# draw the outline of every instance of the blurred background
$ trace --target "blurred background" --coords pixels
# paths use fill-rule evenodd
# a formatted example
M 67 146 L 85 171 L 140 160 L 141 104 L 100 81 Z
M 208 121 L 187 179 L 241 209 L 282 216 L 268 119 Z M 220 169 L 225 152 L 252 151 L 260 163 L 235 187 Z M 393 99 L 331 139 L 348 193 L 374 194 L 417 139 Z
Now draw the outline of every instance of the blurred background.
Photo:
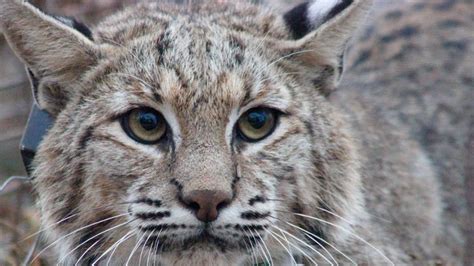
M 28 116 L 32 103 L 30 87 L 23 65 L 11 51 L 2 35 L 0 34 L 0 174 L 0 185 L 11 175 L 26 175 L 19 152 L 19 144 Z M 35 232 L 39 229 L 38 225 L 39 217 L 33 203 L 34 196 L 31 187 L 27 184 L 16 181 L 9 184 L 7 188 L 0 194 L 0 265 L 19 265 L 33 243 L 34 237 L 23 239 L 27 236 Z M 32 3 L 49 13 L 76 17 L 87 24 L 92 25 L 103 17 L 128 4 L 136 2 L 138 0 L 37 0 Z M 371 18 L 392 5 L 401 5 L 413 0 L 377 0 Z M 286 10 L 303 1 L 281 0 L 267 0 L 269 4 L 278 10 Z M 175 2 L 185 3 L 191 0 L 175 0 Z M 45 263 L 37 260 L 34 265 L 40 265 Z M 432 0 L 417 0 L 417 2 L 428 2 Z

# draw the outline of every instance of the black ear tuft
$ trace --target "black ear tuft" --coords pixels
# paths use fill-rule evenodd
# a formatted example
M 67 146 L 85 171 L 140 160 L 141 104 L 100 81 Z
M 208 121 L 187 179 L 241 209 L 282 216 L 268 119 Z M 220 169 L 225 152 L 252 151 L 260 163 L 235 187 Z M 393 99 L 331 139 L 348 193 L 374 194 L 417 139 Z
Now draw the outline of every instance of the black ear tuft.
M 300 39 L 313 30 L 317 29 L 321 25 L 330 20 L 352 4 L 355 0 L 315 0 L 298 5 L 289 11 L 284 15 L 284 19 L 294 39 Z
M 67 26 L 75 29 L 86 37 L 91 40 L 93 40 L 92 32 L 91 31 L 85 24 L 80 22 L 73 18 L 64 16 L 59 16 L 55 15 L 51 17 L 53 17 L 57 20 L 61 22 L 63 24 Z
M 324 20 L 324 22 L 328 21 L 329 20 L 341 12 L 354 2 L 352 1 L 354 0 L 343 0 L 341 1 L 333 7 Z
M 307 15 L 309 2 L 305 2 L 295 7 L 289 11 L 284 15 L 284 19 L 292 34 L 294 39 L 299 39 L 306 35 L 311 29 L 311 25 Z

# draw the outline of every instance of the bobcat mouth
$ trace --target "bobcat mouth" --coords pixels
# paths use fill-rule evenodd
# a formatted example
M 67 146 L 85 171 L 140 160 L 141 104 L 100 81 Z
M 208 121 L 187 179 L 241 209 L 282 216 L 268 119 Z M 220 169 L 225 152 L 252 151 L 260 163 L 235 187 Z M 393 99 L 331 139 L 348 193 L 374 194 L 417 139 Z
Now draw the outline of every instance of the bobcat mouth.
M 221 234 L 213 233 L 211 229 L 204 228 L 201 232 L 195 235 L 187 237 L 181 237 L 177 234 L 171 234 L 160 236 L 156 235 L 149 238 L 144 245 L 151 249 L 156 253 L 161 253 L 177 251 L 184 251 L 192 249 L 205 249 L 207 250 L 214 249 L 220 252 L 235 251 L 243 251 L 248 252 L 249 243 L 254 246 L 254 245 L 262 240 L 259 236 L 251 237 L 245 234 L 239 234 L 235 233 L 230 235 L 222 233 Z

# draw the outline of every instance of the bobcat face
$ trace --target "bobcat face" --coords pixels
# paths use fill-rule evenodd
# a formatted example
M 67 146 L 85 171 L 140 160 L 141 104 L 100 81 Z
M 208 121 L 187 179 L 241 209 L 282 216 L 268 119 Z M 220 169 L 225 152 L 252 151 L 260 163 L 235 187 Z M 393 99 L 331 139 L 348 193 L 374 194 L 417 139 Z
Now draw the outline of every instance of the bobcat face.
M 106 67 L 121 66 L 109 72 L 102 82 L 107 88 L 93 89 L 107 93 L 94 93 L 84 98 L 85 102 L 91 101 L 90 114 L 103 114 L 106 121 L 91 129 L 85 145 L 90 157 L 85 160 L 91 164 L 82 168 L 93 170 L 88 174 L 91 184 L 103 198 L 95 200 L 125 204 L 114 206 L 114 214 L 127 213 L 128 225 L 144 238 L 150 236 L 146 244 L 151 247 L 160 243 L 159 254 L 194 249 L 198 244 L 220 252 L 236 250 L 243 253 L 251 241 L 260 242 L 274 223 L 282 204 L 276 201 L 282 193 L 292 193 L 290 188 L 295 185 L 294 174 L 303 170 L 306 162 L 295 163 L 309 156 L 307 132 L 302 122 L 291 121 L 293 116 L 302 115 L 298 107 L 291 103 L 291 92 L 283 80 L 274 79 L 276 68 L 266 68 L 266 59 L 258 53 L 259 40 L 232 35 L 201 23 L 184 20 L 169 26 L 164 32 L 151 37 L 134 49 L 135 55 L 126 50 L 118 61 L 108 62 Z M 147 125 L 147 116 L 157 119 L 155 127 L 162 128 L 156 136 L 142 128 Z M 139 64 L 134 57 L 145 58 L 149 67 L 137 70 Z M 100 101 L 101 105 L 101 110 L 92 110 Z M 145 136 L 153 136 L 153 141 L 144 141 Z M 116 183 L 113 190 L 108 183 L 112 180 Z M 288 148 L 290 143 L 297 144 L 298 148 Z M 255 138 L 252 134 L 263 135 Z M 144 138 L 136 136 L 143 133 Z
M 340 75 L 340 58 L 344 45 L 358 18 L 364 13 L 365 1 L 334 1 L 333 5 L 304 4 L 281 17 L 254 6 L 221 6 L 197 10 L 195 15 L 177 14 L 174 8 L 165 9 L 149 4 L 119 14 L 100 25 L 91 40 L 58 21 L 41 13 L 28 4 L 2 0 L 2 26 L 9 41 L 39 82 L 36 95 L 39 104 L 56 118 L 55 123 L 42 143 L 36 159 L 35 180 L 43 222 L 50 240 L 59 252 L 58 261 L 95 263 L 145 261 L 145 254 L 166 264 L 225 263 L 238 264 L 255 257 L 255 253 L 271 253 L 275 260 L 287 257 L 290 251 L 280 242 L 289 237 L 313 244 L 343 238 L 343 234 L 330 226 L 359 212 L 359 180 L 353 145 L 342 120 L 325 98 Z M 303 255 L 307 249 L 296 242 L 290 253 Z M 29 18 L 19 22 L 9 17 Z
M 277 56 L 265 58 L 265 52 L 260 48 L 261 40 L 218 31 L 219 29 L 186 20 L 169 26 L 168 30 L 152 36 L 125 50 L 119 46 L 111 49 L 117 59 L 101 61 L 99 68 L 107 69 L 101 80 L 82 85 L 88 91 L 81 94 L 82 102 L 61 114 L 58 119 L 66 128 L 81 124 L 79 130 L 69 129 L 57 139 L 77 139 L 81 146 L 77 160 L 82 170 L 79 181 L 86 190 L 75 192 L 76 199 L 66 196 L 67 212 L 77 207 L 85 210 L 95 206 L 108 215 L 98 217 L 92 211 L 93 219 L 82 221 L 84 225 L 112 216 L 127 214 L 114 221 L 113 225 L 128 221 L 123 227 L 124 232 L 134 230 L 137 239 L 142 239 L 143 244 L 163 256 L 180 251 L 199 252 L 205 248 L 217 254 L 237 252 L 244 255 L 251 246 L 258 247 L 274 224 L 297 204 L 297 176 L 305 175 L 311 167 L 311 150 L 309 106 L 295 101 L 298 88 L 292 86 L 278 67 L 269 65 Z M 78 119 L 83 122 L 69 121 L 81 110 L 88 111 Z M 262 126 L 249 118 L 250 114 L 264 120 Z M 252 137 L 252 133 L 259 134 L 262 129 L 266 131 L 261 139 Z M 147 126 L 159 129 L 147 131 L 143 128 Z M 85 241 L 83 236 L 73 246 Z M 165 42 L 167 47 L 157 47 Z M 155 138 L 150 141 L 144 141 L 148 137 Z M 136 68 L 143 63 L 145 68 Z M 60 218 L 70 213 L 61 213 Z

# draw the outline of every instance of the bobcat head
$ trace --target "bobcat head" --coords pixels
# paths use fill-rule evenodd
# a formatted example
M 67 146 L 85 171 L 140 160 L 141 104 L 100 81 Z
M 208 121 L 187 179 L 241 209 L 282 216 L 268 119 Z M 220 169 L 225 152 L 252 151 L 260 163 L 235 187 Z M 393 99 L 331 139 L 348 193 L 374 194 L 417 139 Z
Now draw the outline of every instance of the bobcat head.
M 10 45 L 27 66 L 36 82 L 34 94 L 39 106 L 51 114 L 56 121 L 42 142 L 35 160 L 34 178 L 43 225 L 50 244 L 58 252 L 58 262 L 104 264 L 108 262 L 141 264 L 155 259 L 166 265 L 214 265 L 251 263 L 265 259 L 283 263 L 295 255 L 302 255 L 312 262 L 325 261 L 318 255 L 323 247 L 345 239 L 342 220 L 356 222 L 363 212 L 356 151 L 345 122 L 327 99 L 342 74 L 342 57 L 347 40 L 368 8 L 369 0 L 316 1 L 299 5 L 282 16 L 262 7 L 240 3 L 199 5 L 186 9 L 176 6 L 151 2 L 132 7 L 105 20 L 90 32 L 72 20 L 46 15 L 28 3 L 17 0 L 0 0 L 0 25 Z

